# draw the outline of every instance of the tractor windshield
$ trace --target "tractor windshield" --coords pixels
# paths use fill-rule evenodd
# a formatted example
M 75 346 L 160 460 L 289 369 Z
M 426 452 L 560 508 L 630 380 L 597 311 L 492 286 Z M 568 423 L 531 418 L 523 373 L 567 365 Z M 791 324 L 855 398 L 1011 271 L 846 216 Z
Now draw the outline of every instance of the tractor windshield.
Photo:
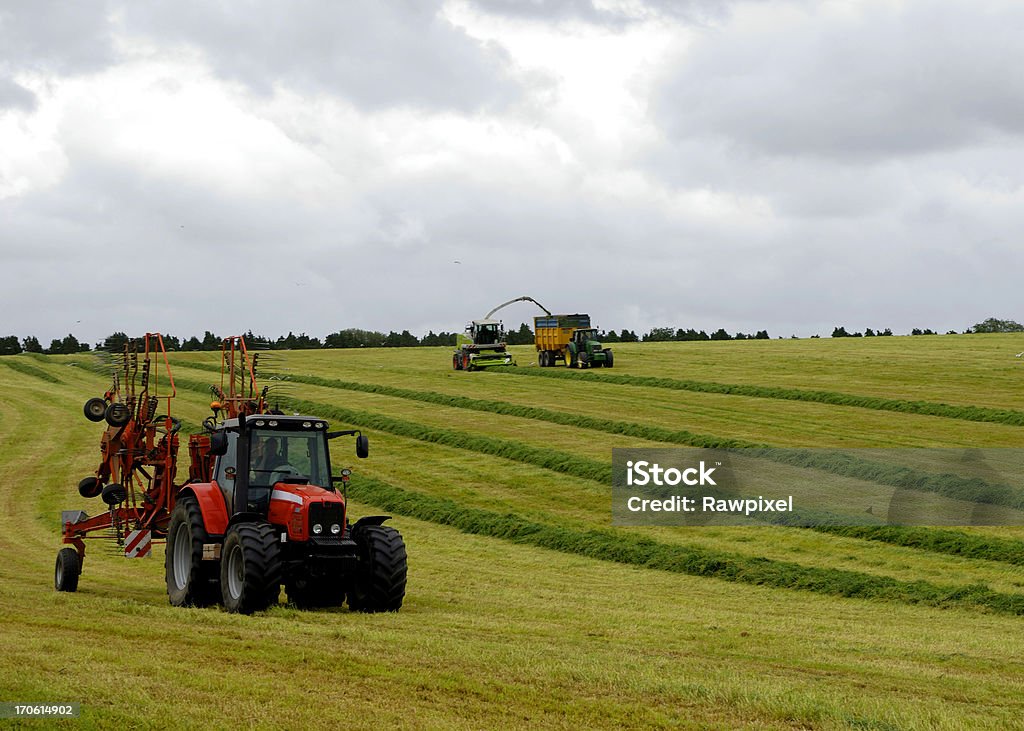
M 322 432 L 255 429 L 253 433 L 250 454 L 250 485 L 255 486 L 270 486 L 282 481 L 306 482 L 331 490 L 330 470 L 326 440 Z
M 498 324 L 487 323 L 479 326 L 476 335 L 475 344 L 482 345 L 498 342 L 500 336 Z

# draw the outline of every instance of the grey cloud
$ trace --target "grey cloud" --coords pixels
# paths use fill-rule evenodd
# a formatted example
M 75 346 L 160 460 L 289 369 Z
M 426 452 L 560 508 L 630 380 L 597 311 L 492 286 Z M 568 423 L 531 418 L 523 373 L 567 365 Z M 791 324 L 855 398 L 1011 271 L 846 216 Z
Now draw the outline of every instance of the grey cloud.
M 105 67 L 113 61 L 111 13 L 110 3 L 105 0 L 82 0 L 70 3 L 59 0 L 34 0 L 30 2 L 7 2 L 0 10 L 0 45 L 3 60 L 13 69 L 70 74 L 90 71 Z
M 36 102 L 36 97 L 31 91 L 20 85 L 11 79 L 0 76 L 0 110 L 7 108 L 17 108 L 26 111 L 30 111 L 35 108 Z
M 1024 22 L 1024 8 L 1017 4 L 943 5 L 912 3 L 901 9 L 885 6 L 855 6 L 856 15 L 847 14 L 842 20 L 824 17 L 786 27 L 773 25 L 762 32 L 729 33 L 727 27 L 703 34 L 664 87 L 656 103 L 657 117 L 674 138 L 719 137 L 758 154 L 795 157 L 808 156 L 855 162 L 871 161 L 899 154 L 920 154 L 984 141 L 995 132 L 1024 133 L 1024 95 L 1017 70 L 1024 64 L 1024 53 L 1015 30 Z
M 277 82 L 299 91 L 323 92 L 343 96 L 363 107 L 378 108 L 399 105 L 452 108 L 466 111 L 508 101 L 517 91 L 502 74 L 502 51 L 478 43 L 440 17 L 440 2 L 381 3 L 370 1 L 341 3 L 313 0 L 287 3 L 267 2 L 240 4 L 209 3 L 198 0 L 179 0 L 125 5 L 125 26 L 130 32 L 141 33 L 165 43 L 183 42 L 201 47 L 219 74 L 240 81 L 259 93 L 269 93 Z

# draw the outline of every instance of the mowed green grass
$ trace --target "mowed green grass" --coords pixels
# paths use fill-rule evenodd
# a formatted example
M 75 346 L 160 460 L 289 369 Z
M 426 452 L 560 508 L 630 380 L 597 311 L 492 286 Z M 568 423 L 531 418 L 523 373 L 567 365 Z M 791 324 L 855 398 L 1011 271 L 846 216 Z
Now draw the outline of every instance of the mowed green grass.
M 1023 617 L 967 605 L 942 608 L 838 597 L 655 570 L 467 533 L 445 525 L 395 515 L 411 552 L 407 605 L 396 615 L 368 616 L 337 610 L 304 613 L 283 605 L 250 618 L 167 606 L 160 546 L 153 560 L 129 561 L 93 543 L 78 594 L 58 594 L 51 588 L 60 509 L 101 507 L 77 496 L 77 480 L 94 470 L 101 427 L 84 420 L 80 405 L 107 385 L 82 366 L 87 357 L 19 358 L 51 378 L 0 365 L 0 635 L 7 651 L 0 655 L 0 700 L 79 701 L 84 717 L 68 726 L 172 726 L 489 728 L 493 727 L 942 728 L 1019 727 L 1024 704 Z M 274 370 L 535 406 L 779 445 L 818 446 L 1023 446 L 1024 428 L 766 399 L 452 372 L 447 349 L 273 353 Z M 809 388 L 1001 408 L 1024 406 L 1019 391 L 1004 403 L 979 380 L 987 358 L 1013 369 L 1014 336 L 616 345 L 616 373 Z M 371 429 L 371 459 L 357 462 L 344 440 L 334 442 L 336 464 L 408 491 L 574 531 L 606 530 L 610 522 L 607 486 L 522 462 Z M 987 587 L 1010 596 L 1022 593 L 1022 567 L 792 529 L 662 529 L 625 530 L 622 534 L 821 570 L 851 570 L 906 583 Z M 400 419 L 431 430 L 448 430 L 608 461 L 612 446 L 661 446 L 569 426 L 291 382 L 287 393 L 309 402 Z M 175 355 L 175 373 L 184 381 L 213 382 L 211 353 Z M 208 414 L 208 395 L 182 387 L 175 412 L 196 425 Z M 993 377 L 992 390 L 1010 393 L 1020 368 Z M 976 529 L 975 533 L 1020 540 L 1020 529 Z M 355 516 L 378 511 L 374 505 L 354 505 Z M 846 380 L 829 380 L 826 365 Z

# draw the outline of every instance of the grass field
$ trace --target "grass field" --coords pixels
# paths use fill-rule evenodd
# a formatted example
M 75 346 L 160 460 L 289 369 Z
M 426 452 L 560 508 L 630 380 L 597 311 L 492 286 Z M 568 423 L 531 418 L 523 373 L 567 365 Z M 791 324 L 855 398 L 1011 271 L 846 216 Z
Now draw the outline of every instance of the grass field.
M 57 594 L 51 585 L 61 509 L 102 507 L 77 495 L 77 480 L 95 470 L 101 428 L 82 417 L 82 403 L 107 388 L 94 356 L 9 356 L 0 359 L 0 701 L 80 702 L 83 714 L 67 727 L 478 728 L 812 728 L 839 729 L 1024 728 L 1024 528 L 820 530 L 793 528 L 611 528 L 608 474 L 612 447 L 684 444 L 751 444 L 781 447 L 1023 447 L 1024 441 L 1023 337 L 991 335 L 616 345 L 616 369 L 581 374 L 535 367 L 531 348 L 514 347 L 520 366 L 511 372 L 453 373 L 447 348 L 384 349 L 273 353 L 265 366 L 279 375 L 272 398 L 370 434 L 371 457 L 356 464 L 350 445 L 335 441 L 335 467 L 352 466 L 353 515 L 387 511 L 407 541 L 410 563 L 407 602 L 397 615 L 361 615 L 343 609 L 309 612 L 282 605 L 250 617 L 167 605 L 161 545 L 152 560 L 129 561 L 92 543 L 78 593 Z M 193 427 L 207 417 L 217 354 L 174 354 L 175 413 Z

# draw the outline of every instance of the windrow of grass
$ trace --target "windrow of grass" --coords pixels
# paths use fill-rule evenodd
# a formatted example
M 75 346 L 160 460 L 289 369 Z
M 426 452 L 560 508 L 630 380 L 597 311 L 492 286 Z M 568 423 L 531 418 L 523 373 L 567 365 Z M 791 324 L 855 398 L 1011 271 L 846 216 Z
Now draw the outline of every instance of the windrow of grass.
M 979 422 L 1024 426 L 1024 411 L 887 398 L 842 393 L 838 392 L 754 385 L 720 383 L 590 371 L 575 371 L 557 368 L 532 368 L 498 367 L 487 372 L 518 376 L 591 381 L 650 388 L 732 395 L 781 400 L 800 401 L 884 411 L 889 411 Z
M 41 369 L 22 360 L 20 356 L 13 356 L 0 359 L 0 363 L 4 364 L 9 368 L 24 375 L 30 376 L 51 384 L 59 384 L 63 383 L 61 379 L 45 370 Z
M 1011 487 L 950 475 L 931 475 L 908 468 L 862 460 L 843 453 L 814 450 L 788 450 L 639 424 L 564 413 L 503 402 L 309 376 L 289 376 L 290 380 L 314 385 L 383 395 L 454 407 L 527 418 L 688 446 L 743 450 L 745 456 L 757 456 L 795 466 L 815 468 L 846 477 L 962 498 L 970 494 L 980 501 L 1019 507 L 1022 499 Z M 405 437 L 500 457 L 607 485 L 611 482 L 611 465 L 546 448 L 542 449 L 513 441 L 436 428 L 368 412 L 292 398 L 288 403 L 298 410 Z M 799 516 L 780 516 L 779 525 L 814 522 L 809 527 L 821 533 L 880 542 L 942 554 L 1024 565 L 1024 542 L 965 533 L 961 531 L 895 526 L 854 526 L 830 524 L 818 514 L 805 521 Z M 209 384 L 178 378 L 179 387 L 205 394 L 211 390 Z M 219 371 L 219 365 L 189 363 L 189 367 L 200 366 L 200 370 Z M 106 375 L 106 367 L 94 361 L 89 369 Z M 199 431 L 199 427 L 187 423 L 183 432 Z
M 612 469 L 609 464 L 547 448 L 538 448 L 516 441 L 427 426 L 413 422 L 354 409 L 290 398 L 287 403 L 295 410 L 403 437 L 503 458 L 594 482 L 607 489 L 611 485 Z M 1021 501 L 1020 496 L 1008 486 L 993 485 L 976 478 L 965 478 L 950 474 L 932 475 L 908 468 L 860 460 L 841 453 L 786 450 L 765 447 L 741 450 L 743 455 L 761 457 L 793 466 L 817 468 L 846 477 L 962 498 L 969 494 L 984 502 L 1017 506 Z M 838 526 L 835 518 L 821 514 L 779 515 L 775 521 L 777 525 L 812 529 L 822 533 L 865 539 L 960 557 L 999 561 L 1019 565 L 1024 563 L 1024 544 L 1016 541 L 967 534 L 959 531 L 889 526 Z M 197 381 L 178 379 L 178 386 L 201 393 L 209 392 L 209 386 Z
M 369 478 L 362 478 L 350 484 L 349 494 L 355 499 L 404 516 L 454 527 L 466 533 L 491 537 L 606 561 L 677 573 L 769 587 L 800 590 L 827 595 L 943 607 L 972 607 L 1003 614 L 1024 615 L 1024 595 L 996 592 L 983 585 L 942 586 L 922 581 L 910 582 L 841 569 L 809 567 L 789 562 L 726 553 L 692 545 L 668 544 L 628 534 L 603 530 L 578 530 L 536 522 L 517 515 L 465 507 L 453 501 L 409 490 Z

